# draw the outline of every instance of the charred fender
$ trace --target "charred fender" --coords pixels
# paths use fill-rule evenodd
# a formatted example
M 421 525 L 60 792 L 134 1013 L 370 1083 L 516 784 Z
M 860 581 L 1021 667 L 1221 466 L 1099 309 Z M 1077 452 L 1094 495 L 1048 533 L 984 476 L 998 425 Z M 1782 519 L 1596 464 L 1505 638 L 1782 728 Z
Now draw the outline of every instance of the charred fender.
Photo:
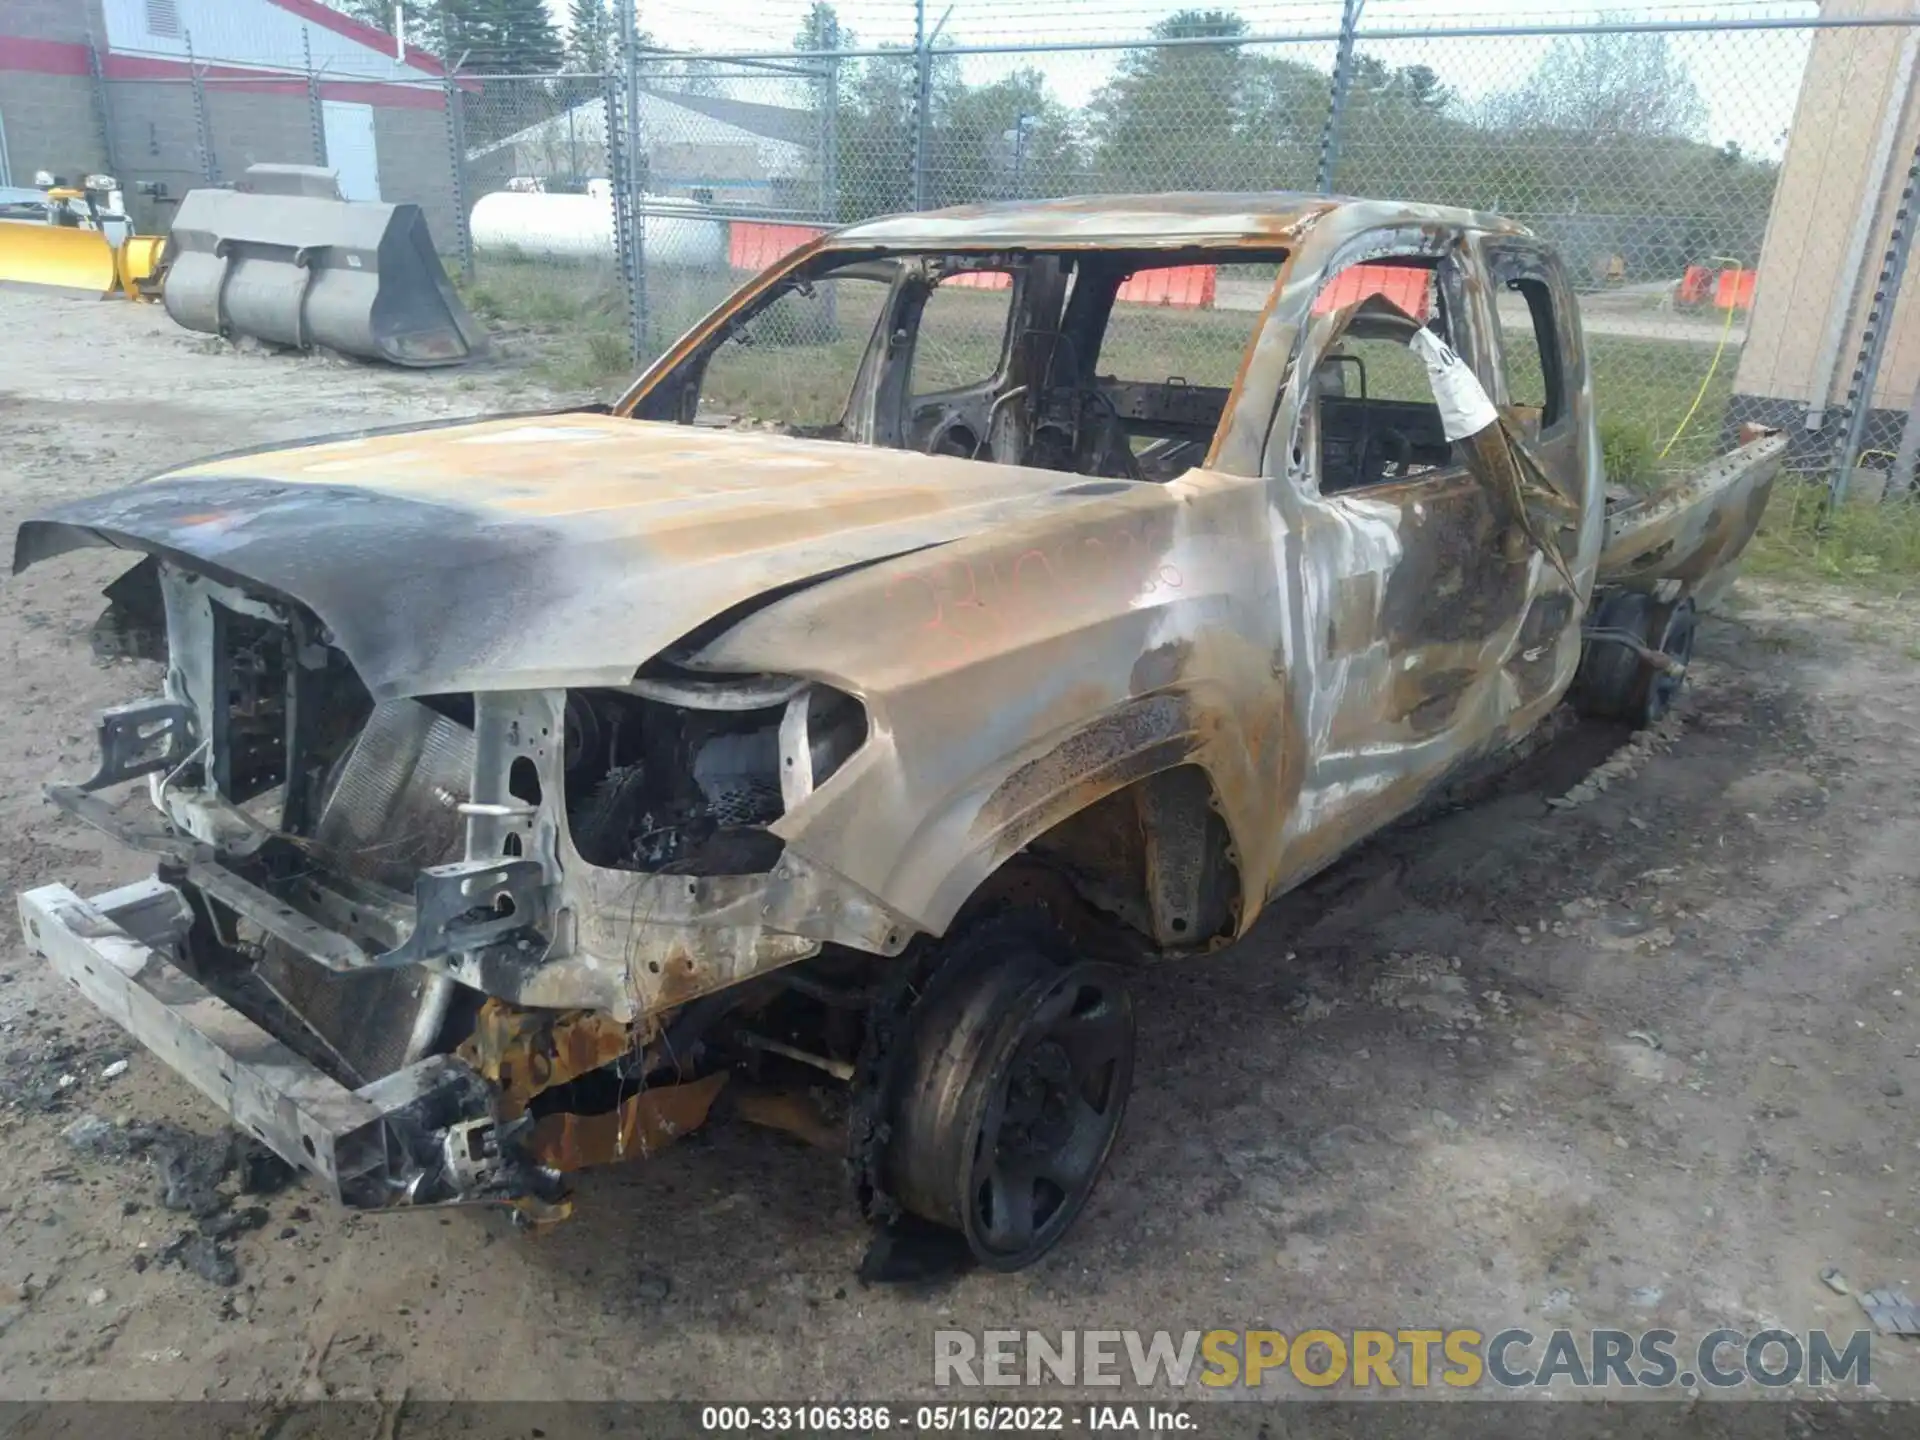
M 1286 689 L 1268 652 L 1234 635 L 1235 611 L 1273 589 L 1271 553 L 1252 543 L 1263 487 L 1231 477 L 1202 476 L 1170 486 L 1113 483 L 1097 510 L 1057 516 L 1018 537 L 984 536 L 911 555 L 824 583 L 763 609 L 708 644 L 694 659 L 701 667 L 736 673 L 782 666 L 858 695 L 868 711 L 873 738 L 838 777 L 775 825 L 789 850 L 864 887 L 932 933 L 941 933 L 979 885 L 1012 855 L 1072 815 L 1145 777 L 1195 762 L 1208 772 L 1229 832 L 1257 834 L 1254 817 L 1283 793 L 1289 766 L 1276 743 Z M 1247 716 L 1262 717 L 1261 734 L 1243 733 Z M 1243 918 L 1250 920 L 1259 900 L 1245 896 Z

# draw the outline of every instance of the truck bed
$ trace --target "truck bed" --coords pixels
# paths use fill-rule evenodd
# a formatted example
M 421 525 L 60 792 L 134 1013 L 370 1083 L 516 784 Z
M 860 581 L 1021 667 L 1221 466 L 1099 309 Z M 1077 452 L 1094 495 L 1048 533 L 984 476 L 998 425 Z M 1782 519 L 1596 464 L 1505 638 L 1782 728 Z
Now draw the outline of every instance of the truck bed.
M 1677 581 L 1703 605 L 1710 603 L 1735 575 L 1738 559 L 1759 526 L 1787 447 L 1787 435 L 1771 429 L 1693 472 L 1676 478 L 1652 493 L 1608 501 L 1605 538 L 1598 564 L 1597 586 L 1652 590 L 1667 581 Z

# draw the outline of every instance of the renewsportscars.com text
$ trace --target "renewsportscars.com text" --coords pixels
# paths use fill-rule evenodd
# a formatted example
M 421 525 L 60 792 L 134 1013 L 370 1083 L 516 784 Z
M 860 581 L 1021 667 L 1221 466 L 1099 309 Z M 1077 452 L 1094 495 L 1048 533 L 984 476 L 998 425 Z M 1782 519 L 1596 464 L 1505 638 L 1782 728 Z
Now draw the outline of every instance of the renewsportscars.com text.
M 1867 1385 L 1871 1383 L 1871 1332 L 1858 1331 L 1836 1338 L 1816 1329 L 1803 1335 L 1774 1328 L 1751 1333 L 1723 1328 L 1690 1338 L 1669 1330 L 1570 1330 L 1394 1328 L 1341 1331 L 1212 1330 L 1183 1332 L 1123 1330 L 933 1332 L 933 1383 L 939 1387 L 1100 1386 L 1246 1387 L 1296 1384 L 1318 1390 L 1341 1386 L 1358 1389 L 1697 1388 Z

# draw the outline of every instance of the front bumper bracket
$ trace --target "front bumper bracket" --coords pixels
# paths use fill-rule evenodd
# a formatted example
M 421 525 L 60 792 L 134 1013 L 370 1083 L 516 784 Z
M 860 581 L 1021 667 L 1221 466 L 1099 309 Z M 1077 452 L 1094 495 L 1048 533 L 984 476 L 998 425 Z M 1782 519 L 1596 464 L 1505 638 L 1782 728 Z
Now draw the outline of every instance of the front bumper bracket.
M 181 891 L 155 878 L 87 899 L 58 883 L 19 894 L 20 919 L 28 944 L 100 1009 L 210 1099 L 239 1128 L 318 1180 L 340 1204 L 363 1209 L 454 1203 L 510 1203 L 541 1219 L 565 1207 L 564 1183 L 557 1172 L 521 1158 L 517 1124 L 500 1125 L 493 1088 L 475 1070 L 453 1056 L 433 1056 L 354 1091 L 334 1080 L 182 969 L 172 958 L 193 923 L 191 906 Z

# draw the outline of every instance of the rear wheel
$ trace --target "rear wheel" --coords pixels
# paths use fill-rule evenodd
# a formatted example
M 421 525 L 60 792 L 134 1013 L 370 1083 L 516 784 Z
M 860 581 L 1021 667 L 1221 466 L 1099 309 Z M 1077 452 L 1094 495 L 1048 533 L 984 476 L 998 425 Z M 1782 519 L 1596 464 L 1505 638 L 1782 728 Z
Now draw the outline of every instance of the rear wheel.
M 1692 598 L 1661 604 L 1644 592 L 1613 593 L 1600 604 L 1589 627 L 1595 634 L 1587 641 L 1570 695 L 1579 711 L 1590 718 L 1622 721 L 1641 729 L 1661 719 L 1678 699 L 1693 652 L 1698 615 Z M 1671 665 L 1656 668 L 1638 649 L 1612 636 L 1631 636 L 1641 644 L 1668 657 Z
M 1697 625 L 1697 613 L 1694 600 L 1687 598 L 1674 604 L 1655 607 L 1649 630 L 1652 646 L 1679 664 L 1679 670 L 1656 671 L 1649 668 L 1646 699 L 1642 707 L 1643 723 L 1650 724 L 1663 717 L 1678 698 L 1685 679 L 1685 669 L 1691 662 Z
M 1009 1272 L 1032 1264 L 1060 1240 L 1087 1202 L 1118 1133 L 1131 1083 L 1134 1035 L 1131 1002 L 1118 970 L 1080 961 L 1028 941 L 1015 929 L 999 952 L 979 956 L 952 975 L 939 975 L 915 1007 L 895 1096 L 883 1168 L 887 1187 L 906 1211 L 962 1234 L 977 1262 Z

